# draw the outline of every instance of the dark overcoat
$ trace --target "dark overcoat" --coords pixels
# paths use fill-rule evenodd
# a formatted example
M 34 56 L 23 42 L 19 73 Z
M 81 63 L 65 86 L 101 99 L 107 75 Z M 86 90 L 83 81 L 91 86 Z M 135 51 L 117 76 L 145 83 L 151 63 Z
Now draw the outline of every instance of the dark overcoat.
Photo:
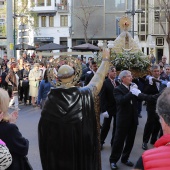
M 8 169 L 6 170 L 23 170 L 23 157 L 27 155 L 28 153 L 29 144 L 28 140 L 23 137 L 18 128 L 15 124 L 6 122 L 0 122 L 0 139 L 2 139 L 6 144 L 12 156 L 12 163 Z

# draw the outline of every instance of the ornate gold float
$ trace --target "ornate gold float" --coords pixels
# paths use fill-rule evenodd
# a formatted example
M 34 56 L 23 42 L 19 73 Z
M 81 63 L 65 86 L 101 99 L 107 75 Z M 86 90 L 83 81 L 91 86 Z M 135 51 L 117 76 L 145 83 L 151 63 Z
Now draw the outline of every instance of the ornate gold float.
M 142 77 L 148 74 L 149 74 L 150 62 L 148 56 L 147 56 L 143 53 L 139 47 L 138 43 L 133 39 L 131 35 L 128 31 L 131 25 L 131 22 L 129 18 L 125 16 L 124 16 L 120 19 L 119 24 L 120 28 L 122 31 L 122 33 L 117 37 L 113 43 L 114 43 L 114 47 L 111 50 L 111 63 L 115 66 L 118 71 L 118 72 L 122 70 L 130 70 L 132 73 L 134 77 Z

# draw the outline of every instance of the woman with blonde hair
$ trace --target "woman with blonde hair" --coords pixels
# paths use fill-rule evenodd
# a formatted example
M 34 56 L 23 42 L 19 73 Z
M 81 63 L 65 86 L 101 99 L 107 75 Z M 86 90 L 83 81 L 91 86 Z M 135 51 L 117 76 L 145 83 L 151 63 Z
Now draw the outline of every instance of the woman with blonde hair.
M 39 64 L 37 62 L 36 64 L 35 62 L 34 67 L 31 71 L 30 69 L 28 80 L 29 78 L 29 97 L 30 95 L 32 99 L 32 103 L 33 107 L 37 106 L 35 104 L 35 99 L 38 95 L 38 92 L 39 84 L 42 78 L 42 72 L 39 68 Z
M 8 112 L 8 107 L 10 98 L 9 97 L 8 92 L 1 88 L 0 89 L 0 139 L 4 141 L 10 152 L 12 156 L 12 163 L 8 169 L 9 170 L 23 170 L 24 161 L 24 157 L 26 156 L 28 152 L 28 148 L 29 144 L 28 140 L 23 137 L 18 128 L 15 124 L 18 116 L 18 111 L 15 111 L 10 114 Z
M 10 99 L 8 94 L 7 91 L 6 91 L 1 88 L 0 89 L 0 114 L 1 112 L 0 116 L 1 114 L 0 118 L 0 122 L 2 119 L 8 121 L 10 117 L 10 115 L 8 113 L 8 107 Z

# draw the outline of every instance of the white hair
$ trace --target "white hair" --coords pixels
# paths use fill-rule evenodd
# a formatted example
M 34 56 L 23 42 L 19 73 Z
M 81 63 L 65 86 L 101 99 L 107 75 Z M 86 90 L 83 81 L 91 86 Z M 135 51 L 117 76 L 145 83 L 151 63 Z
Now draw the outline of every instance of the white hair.
M 119 75 L 119 79 L 122 80 L 122 78 L 128 75 L 131 75 L 131 72 L 128 70 L 125 70 L 121 71 Z

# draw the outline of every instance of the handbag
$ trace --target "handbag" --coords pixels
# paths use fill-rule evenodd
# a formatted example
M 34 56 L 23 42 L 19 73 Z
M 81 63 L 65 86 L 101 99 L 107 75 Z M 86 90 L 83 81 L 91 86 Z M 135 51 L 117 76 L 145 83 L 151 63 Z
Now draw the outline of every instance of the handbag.
M 23 164 L 24 162 L 23 169 L 24 170 L 33 170 L 33 169 L 26 155 L 25 157 L 24 155 L 23 160 Z
M 2 140 L 0 140 L 0 170 L 4 170 L 8 168 L 10 166 L 12 162 L 12 157 L 10 153 L 8 148 L 6 147 L 5 143 L 2 142 Z

